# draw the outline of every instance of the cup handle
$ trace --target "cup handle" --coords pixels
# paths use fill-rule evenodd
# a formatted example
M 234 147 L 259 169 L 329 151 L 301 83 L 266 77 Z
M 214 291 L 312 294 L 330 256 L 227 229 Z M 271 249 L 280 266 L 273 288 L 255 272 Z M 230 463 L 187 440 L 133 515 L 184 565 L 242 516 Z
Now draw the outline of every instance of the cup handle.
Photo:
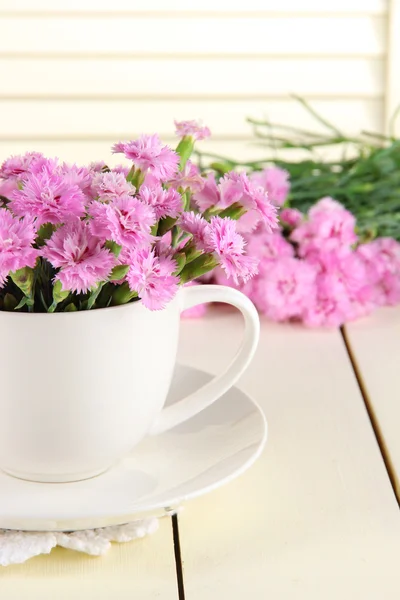
M 230 389 L 237 381 L 248 366 L 254 354 L 258 344 L 260 328 L 258 313 L 252 302 L 242 293 L 230 287 L 215 285 L 200 285 L 183 288 L 181 292 L 181 311 L 203 303 L 212 302 L 218 302 L 230 304 L 240 310 L 245 320 L 245 328 L 242 343 L 231 363 L 222 373 L 184 399 L 163 409 L 149 431 L 149 435 L 157 435 L 191 418 L 210 405 Z

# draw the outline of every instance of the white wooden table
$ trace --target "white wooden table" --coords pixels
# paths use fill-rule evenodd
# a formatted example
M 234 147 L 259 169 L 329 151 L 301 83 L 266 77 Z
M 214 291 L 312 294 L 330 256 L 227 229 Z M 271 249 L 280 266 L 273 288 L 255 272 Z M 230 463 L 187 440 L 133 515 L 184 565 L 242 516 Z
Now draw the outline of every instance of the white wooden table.
M 58 548 L 49 556 L 36 558 L 23 565 L 0 570 L 0 596 L 1 600 L 140 599 L 172 599 L 203 600 L 207 599 L 336 600 L 399 600 L 400 513 L 393 487 L 399 492 L 400 470 L 400 309 L 387 309 L 346 328 L 346 346 L 340 331 L 311 331 L 300 327 L 263 322 L 260 344 L 256 357 L 238 386 L 254 397 L 264 409 L 269 422 L 269 439 L 262 457 L 245 475 L 217 491 L 189 503 L 175 521 L 175 537 L 170 519 L 163 519 L 158 533 L 144 540 L 115 546 L 104 558 L 91 558 Z M 211 312 L 207 319 L 183 322 L 179 357 L 181 362 L 217 373 L 229 359 L 241 335 L 241 317 L 231 312 Z

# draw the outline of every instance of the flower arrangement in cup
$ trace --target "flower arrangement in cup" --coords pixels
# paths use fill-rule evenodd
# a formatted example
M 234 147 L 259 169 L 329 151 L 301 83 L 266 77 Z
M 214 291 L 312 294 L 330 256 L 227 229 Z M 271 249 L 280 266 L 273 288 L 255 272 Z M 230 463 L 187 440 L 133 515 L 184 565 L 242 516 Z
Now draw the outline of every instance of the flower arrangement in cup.
M 193 121 L 176 122 L 179 143 L 175 151 L 163 144 L 157 135 L 142 135 L 138 140 L 115 143 L 113 153 L 122 153 L 132 165 L 109 168 L 105 163 L 95 163 L 86 168 L 66 164 L 34 152 L 8 158 L 0 167 L 0 310 L 31 312 L 66 312 L 120 305 L 140 299 L 149 310 L 161 310 L 176 294 L 180 286 L 188 283 L 220 266 L 229 280 L 246 282 L 257 273 L 257 258 L 245 255 L 245 241 L 240 232 L 261 222 L 268 231 L 277 226 L 276 210 L 263 188 L 252 183 L 244 173 L 228 172 L 222 177 L 213 193 L 215 202 L 202 206 L 202 195 L 213 178 L 207 173 L 202 174 L 189 159 L 196 140 L 204 139 L 211 132 Z

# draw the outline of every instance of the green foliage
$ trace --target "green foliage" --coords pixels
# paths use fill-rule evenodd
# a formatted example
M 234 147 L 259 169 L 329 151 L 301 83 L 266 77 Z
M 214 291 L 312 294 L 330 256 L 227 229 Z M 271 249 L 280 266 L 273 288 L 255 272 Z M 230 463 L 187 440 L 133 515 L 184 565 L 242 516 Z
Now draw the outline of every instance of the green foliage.
M 266 147 L 266 155 L 264 160 L 244 162 L 211 154 L 201 154 L 197 152 L 200 164 L 204 164 L 204 159 L 218 159 L 209 165 L 221 175 L 228 170 L 237 167 L 245 167 L 248 172 L 261 170 L 272 163 L 287 170 L 290 174 L 291 186 L 288 204 L 293 207 L 305 212 L 317 201 L 324 196 L 331 196 L 340 202 L 357 217 L 359 235 L 367 239 L 376 235 L 393 237 L 400 241 L 400 140 L 393 137 L 364 131 L 355 137 L 349 137 L 314 111 L 303 99 L 296 97 L 303 106 L 325 129 L 327 133 L 316 133 L 283 125 L 248 119 L 253 126 L 258 146 Z M 328 161 L 319 156 L 319 150 L 329 147 L 338 148 L 340 157 L 336 160 Z M 304 152 L 304 160 L 293 160 L 280 158 L 282 151 L 287 151 L 286 156 L 292 149 Z
M 215 268 L 219 264 L 213 254 L 206 253 L 193 260 L 184 267 L 180 274 L 181 283 L 183 284 L 188 282 L 201 276 Z

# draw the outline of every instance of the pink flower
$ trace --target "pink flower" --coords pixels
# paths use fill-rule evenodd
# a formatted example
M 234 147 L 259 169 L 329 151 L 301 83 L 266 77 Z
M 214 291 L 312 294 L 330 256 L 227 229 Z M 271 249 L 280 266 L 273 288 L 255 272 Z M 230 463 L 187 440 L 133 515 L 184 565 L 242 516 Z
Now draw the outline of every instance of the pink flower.
M 18 190 L 19 189 L 18 184 L 18 180 L 15 178 L 10 178 L 2 181 L 0 179 L 0 195 L 8 199 L 10 199 L 14 190 Z
M 11 213 L 5 208 L 0 208 L 0 287 L 3 287 L 10 272 L 16 271 L 24 267 L 34 267 L 38 256 L 38 251 L 31 246 L 35 240 L 35 230 L 32 222 L 28 219 L 21 219 L 13 217 Z
M 92 219 L 90 223 L 90 229 L 92 234 L 104 240 L 114 240 L 117 244 L 131 248 L 136 248 L 141 247 L 152 242 L 151 228 L 156 222 L 155 215 L 153 209 L 131 196 L 121 196 L 109 203 L 102 203 L 94 200 L 90 205 L 88 211 Z
M 204 187 L 200 191 L 194 192 L 193 199 L 202 213 L 209 208 L 218 204 L 220 197 L 214 173 L 210 172 L 205 179 Z
M 373 289 L 368 277 L 368 270 L 364 261 L 356 252 L 344 254 L 340 252 L 326 252 L 312 258 L 314 266 L 318 269 L 317 280 L 317 293 L 314 304 L 310 305 L 305 315 L 305 323 L 311 326 L 339 326 L 346 322 L 367 314 L 371 311 L 374 305 L 373 294 Z
M 277 214 L 276 209 L 269 200 L 267 194 L 263 189 L 252 184 L 244 172 L 238 173 L 232 171 L 219 180 L 218 188 L 220 195 L 220 199 L 217 206 L 223 209 L 227 208 L 233 204 L 238 203 L 252 213 L 248 218 L 248 226 L 247 231 L 251 231 L 262 218 L 265 227 L 271 231 L 277 227 Z M 241 221 L 242 231 L 243 231 L 244 218 L 242 217 Z
M 45 160 L 41 153 L 33 152 L 28 152 L 23 155 L 12 156 L 3 162 L 0 168 L 0 178 L 13 178 L 20 179 L 24 176 L 29 173 L 34 165 L 43 163 Z
M 306 325 L 310 327 L 340 327 L 346 320 L 347 316 L 352 309 L 351 303 L 344 289 L 342 284 L 330 276 L 322 275 L 318 279 L 316 296 L 305 309 L 303 316 L 303 320 Z
M 90 233 L 89 224 L 76 218 L 58 229 L 46 243 L 42 250 L 42 256 L 48 260 L 56 269 L 60 269 L 55 279 L 60 281 L 64 290 L 80 293 L 85 293 L 107 278 L 116 262 L 115 257 L 106 249 L 102 247 L 101 241 Z
M 211 133 L 208 127 L 201 126 L 197 121 L 193 120 L 189 120 L 187 121 L 174 121 L 176 129 L 176 135 L 182 138 L 186 136 L 190 136 L 197 140 L 202 140 L 210 137 Z
M 125 174 L 113 171 L 107 172 L 99 172 L 93 177 L 92 188 L 93 195 L 98 197 L 101 202 L 108 202 L 116 198 L 134 194 L 136 188 L 126 180 Z
M 163 189 L 159 183 L 153 187 L 141 186 L 139 197 L 142 202 L 153 209 L 155 214 L 156 220 L 158 220 L 167 216 L 174 218 L 178 216 L 183 209 L 182 198 L 180 194 L 173 188 L 167 189 Z
M 158 310 L 164 308 L 167 303 L 174 297 L 178 289 L 179 278 L 172 274 L 176 269 L 176 264 L 172 259 L 163 257 L 160 258 L 155 255 L 154 251 L 149 248 L 145 248 L 131 253 L 130 268 L 127 279 L 130 289 L 137 292 L 144 305 L 151 310 Z
M 9 206 L 16 215 L 27 216 L 36 220 L 37 228 L 46 223 L 57 224 L 62 223 L 75 217 L 82 217 L 85 213 L 85 196 L 81 189 L 75 184 L 69 184 L 65 177 L 56 172 L 50 173 L 46 167 L 40 171 L 27 176 L 24 182 L 23 189 L 14 191 Z
M 207 310 L 207 305 L 205 304 L 201 304 L 193 307 L 189 309 L 184 310 L 181 315 L 184 318 L 198 318 L 202 317 L 206 314 Z M 194 281 L 192 281 L 184 285 L 188 287 L 196 285 L 200 285 L 200 284 Z
M 193 237 L 196 244 L 200 249 L 205 250 L 209 245 L 209 225 L 207 221 L 199 214 L 195 214 L 194 212 L 184 212 L 181 216 L 179 220 L 178 224 L 183 231 L 190 233 Z
M 97 173 L 101 172 L 104 168 L 107 168 L 107 166 L 105 162 L 103 161 L 94 161 L 89 164 L 89 170 L 93 173 Z
M 250 177 L 251 180 L 256 187 L 260 186 L 267 192 L 269 200 L 276 206 L 282 206 L 287 198 L 290 189 L 289 176 L 288 172 L 278 167 L 269 167 L 260 172 L 253 172 Z
M 299 210 L 292 208 L 286 208 L 280 211 L 280 221 L 285 225 L 291 227 L 289 228 L 294 228 L 300 225 L 303 220 L 303 214 Z
M 259 309 L 273 320 L 282 321 L 295 318 L 300 319 L 307 306 L 312 302 L 316 292 L 315 285 L 316 269 L 304 261 L 291 257 L 284 257 L 271 262 L 267 273 L 256 280 L 256 291 L 253 299 Z
M 292 245 L 286 241 L 280 232 L 269 233 L 264 231 L 257 232 L 248 236 L 247 255 L 255 257 L 259 260 L 259 270 L 260 274 L 268 274 L 271 261 L 275 261 L 285 257 L 294 257 L 294 250 Z
M 124 153 L 126 157 L 132 161 L 136 168 L 145 171 L 150 170 L 153 175 L 161 180 L 168 180 L 172 178 L 178 170 L 179 155 L 167 146 L 163 145 L 158 135 L 142 135 L 138 140 L 126 142 L 120 142 L 114 145 L 112 149 L 114 153 Z
M 351 247 L 357 240 L 355 229 L 356 220 L 354 216 L 341 205 L 330 199 L 324 199 L 317 203 L 309 213 L 309 220 L 300 224 L 290 235 L 290 239 L 299 245 L 298 251 L 300 256 L 306 257 L 312 254 L 318 254 L 322 251 L 327 252 L 336 251 L 344 254 L 351 251 Z
M 86 196 L 91 197 L 91 187 L 93 174 L 88 168 L 84 167 L 80 167 L 75 164 L 69 165 L 67 163 L 63 163 L 60 168 L 60 172 L 65 182 L 66 183 L 71 186 L 78 186 Z
M 182 171 L 178 171 L 174 178 L 173 178 L 168 182 L 170 186 L 176 189 L 182 188 L 184 190 L 189 189 L 193 193 L 198 193 L 204 188 L 205 182 L 200 173 L 199 169 L 192 163 L 188 160 L 185 165 Z
M 337 201 L 330 197 L 322 197 L 317 203 L 312 206 L 308 212 L 309 219 L 313 219 L 320 214 L 326 215 L 328 213 L 334 211 L 341 211 L 345 210 L 343 205 Z
M 368 271 L 368 280 L 373 287 L 374 295 L 374 301 L 376 305 L 394 305 L 400 303 L 400 243 L 391 238 L 379 238 L 369 243 L 360 245 L 357 250 L 357 254 L 364 260 Z
M 245 241 L 241 235 L 237 233 L 235 221 L 227 218 L 214 217 L 208 226 L 206 234 L 206 249 L 209 251 L 214 251 L 218 258 L 221 266 L 225 272 L 228 278 L 232 278 L 237 284 L 240 278 L 245 282 L 254 276 L 257 272 L 258 259 L 254 257 L 244 255 Z

